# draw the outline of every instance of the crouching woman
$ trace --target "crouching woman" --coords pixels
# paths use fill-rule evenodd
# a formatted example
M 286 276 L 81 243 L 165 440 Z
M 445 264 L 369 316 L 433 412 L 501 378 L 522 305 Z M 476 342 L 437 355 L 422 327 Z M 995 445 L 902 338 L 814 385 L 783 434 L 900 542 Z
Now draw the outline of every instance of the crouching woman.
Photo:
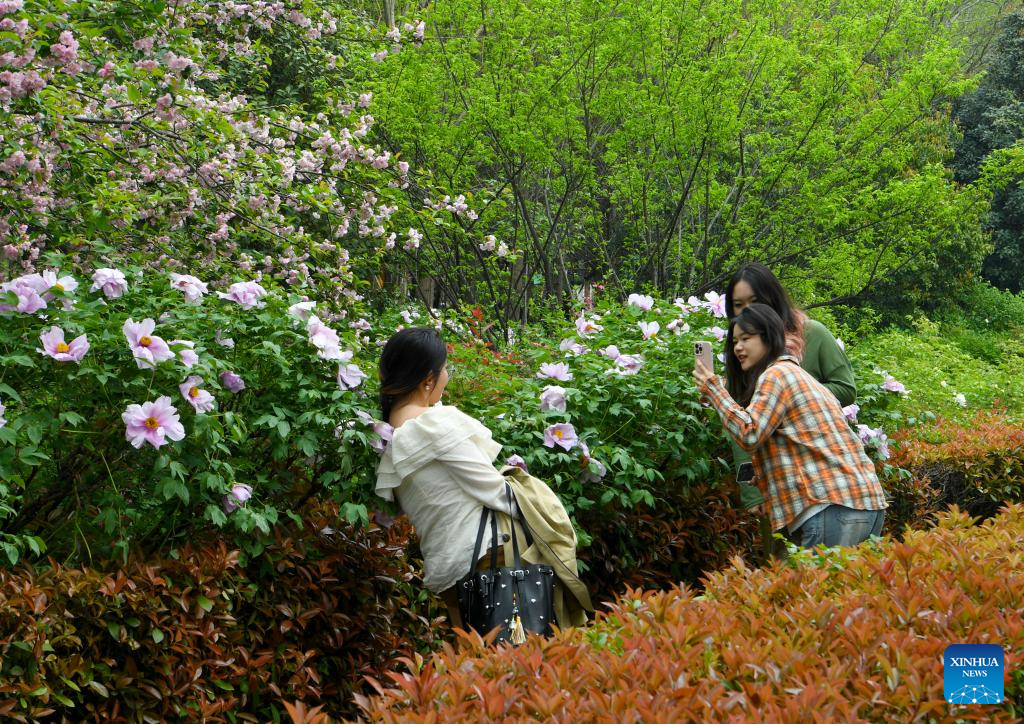
M 881 533 L 887 503 L 873 465 L 860 440 L 849 425 L 835 396 L 801 367 L 798 359 L 786 353 L 784 323 L 777 313 L 765 304 L 751 304 L 730 322 L 726 345 L 727 388 L 720 378 L 698 362 L 693 373 L 703 399 L 716 409 L 728 434 L 752 456 L 757 484 L 766 498 L 766 508 L 774 531 L 785 529 L 791 539 L 807 549 L 817 546 L 852 546 Z
M 434 328 L 407 328 L 393 335 L 385 345 L 379 364 L 381 406 L 384 419 L 395 429 L 378 465 L 376 493 L 385 499 L 396 500 L 416 528 L 424 561 L 424 585 L 443 599 L 453 626 L 465 628 L 459 609 L 455 583 L 475 567 L 486 568 L 490 546 L 485 545 L 481 559 L 472 561 L 483 508 L 499 511 L 498 521 L 503 533 L 497 557 L 498 565 L 511 564 L 514 558 L 510 541 L 511 519 L 521 513 L 533 533 L 535 543 L 521 553 L 523 562 L 549 564 L 555 571 L 554 611 L 558 626 L 582 625 L 593 607 L 577 572 L 575 531 L 559 499 L 544 483 L 516 468 L 495 469 L 494 461 L 501 448 L 486 426 L 453 406 L 440 403 L 453 368 L 447 362 L 447 346 Z M 516 521 L 518 541 L 526 541 L 525 533 Z

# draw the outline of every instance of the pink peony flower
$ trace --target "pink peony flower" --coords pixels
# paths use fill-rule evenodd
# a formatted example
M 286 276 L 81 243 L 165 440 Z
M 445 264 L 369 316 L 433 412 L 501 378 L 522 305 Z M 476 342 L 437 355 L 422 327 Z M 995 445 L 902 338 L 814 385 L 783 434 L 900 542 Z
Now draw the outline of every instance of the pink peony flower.
M 493 235 L 486 235 L 483 242 L 479 244 L 479 249 L 482 251 L 494 251 L 496 247 L 497 243 L 496 237 Z
M 191 376 L 178 386 L 182 395 L 194 408 L 197 413 L 205 413 L 214 409 L 215 405 L 215 399 L 209 391 L 201 389 L 202 378 L 198 376 Z
M 200 361 L 198 355 L 194 350 L 194 341 L 180 340 L 171 340 L 169 344 L 170 347 L 179 346 L 182 348 L 177 351 L 178 356 L 180 360 L 186 368 L 190 369 Z
M 200 300 L 204 295 L 208 293 L 208 285 L 194 276 L 170 273 L 171 287 L 183 292 L 187 302 L 194 303 Z
M 337 380 L 340 388 L 349 390 L 357 388 L 367 376 L 357 365 L 353 364 L 339 365 Z
M 123 324 L 123 330 L 139 369 L 151 368 L 163 361 L 173 359 L 175 355 L 163 339 L 152 334 L 155 328 L 155 322 L 148 318 L 137 324 L 130 318 Z
M 223 371 L 219 377 L 221 384 L 231 392 L 237 394 L 243 390 L 246 386 L 243 379 L 237 374 L 231 371 Z
M 648 340 L 657 335 L 660 330 L 660 324 L 656 321 L 648 323 L 646 322 L 639 322 L 638 325 L 642 333 L 645 340 Z
M 567 423 L 562 423 L 549 426 L 544 431 L 544 439 L 543 444 L 545 447 L 552 448 L 557 445 L 567 451 L 573 448 L 576 444 L 578 440 L 576 432 L 573 426 Z
M 605 466 L 601 461 L 591 458 L 582 472 L 580 476 L 582 482 L 594 483 L 599 482 L 605 477 L 607 470 Z
M 311 315 L 307 321 L 307 333 L 310 341 L 318 350 L 318 356 L 323 359 L 347 362 L 352 356 L 352 352 L 347 351 L 343 352 L 340 348 L 340 340 L 336 331 L 326 325 L 315 315 Z
M 243 507 L 252 495 L 252 487 L 246 484 L 238 483 L 234 483 L 229 491 L 224 497 L 222 503 L 223 508 L 226 514 L 230 514 L 240 507 Z
M 380 454 L 383 454 L 393 437 L 394 428 L 388 423 L 379 421 L 375 421 L 372 426 L 373 431 L 378 435 L 378 439 L 371 441 L 371 447 Z
M 513 454 L 505 460 L 505 465 L 510 466 L 517 467 L 528 473 L 528 469 L 524 459 L 517 454 Z
M 605 356 L 614 361 L 618 358 L 621 354 L 617 346 L 613 345 L 609 345 L 599 351 L 599 354 Z
M 888 438 L 884 431 L 881 427 L 873 429 L 866 425 L 862 424 L 858 424 L 857 429 L 860 438 L 865 447 L 872 447 L 876 449 L 879 459 L 884 461 L 890 457 Z
M 634 294 L 628 295 L 627 304 L 638 308 L 644 311 L 650 311 L 654 305 L 654 301 L 652 297 L 648 295 Z
M 179 416 L 169 397 L 161 396 L 155 401 L 146 402 L 141 405 L 129 404 L 121 417 L 126 425 L 126 439 L 137 449 L 147 442 L 158 449 L 169 440 L 180 441 L 185 435 L 184 429 L 179 420 Z
M 0 285 L 0 293 L 7 292 L 13 293 L 15 297 L 13 306 L 9 304 L 0 304 L 0 312 L 15 311 L 24 314 L 32 314 L 48 306 L 42 295 L 45 290 L 42 286 L 42 278 L 36 274 L 22 276 L 6 283 Z
M 603 327 L 588 319 L 583 314 L 575 320 L 575 325 L 580 336 L 586 338 L 591 336 L 604 329 Z
M 689 315 L 694 309 L 694 305 L 687 302 L 680 297 L 674 300 L 673 304 L 680 310 L 682 314 Z M 695 298 L 691 296 L 691 300 L 695 300 Z
M 24 0 L 2 0 L 0 3 L 0 16 L 17 12 L 23 8 Z
M 842 408 L 845 417 L 851 422 L 856 422 L 858 413 L 860 408 L 857 404 L 852 404 Z
M 707 330 L 709 332 L 715 336 L 718 341 L 722 341 L 726 338 L 728 334 L 728 330 L 717 326 L 714 326 Z
M 109 299 L 115 299 L 120 297 L 127 291 L 128 285 L 126 278 L 123 272 L 119 270 L 111 268 L 101 268 L 95 270 L 92 277 L 93 283 L 89 291 L 102 290 L 103 294 Z
M 637 355 L 620 355 L 615 361 L 616 366 L 613 371 L 621 375 L 632 375 L 637 373 L 643 365 L 643 358 Z
M 716 318 L 726 318 L 725 301 L 725 296 L 712 291 L 705 294 L 706 305 L 708 308 Z
M 676 319 L 671 322 L 669 322 L 666 328 L 671 331 L 676 335 L 679 335 L 690 331 L 690 326 L 682 319 Z
M 566 408 L 566 390 L 560 386 L 546 386 L 543 390 L 540 396 L 540 407 L 541 411 L 555 410 L 561 412 L 565 412 Z
M 890 375 L 886 374 L 885 379 L 881 386 L 882 389 L 900 394 L 906 394 L 909 392 L 905 386 Z
M 540 370 L 537 375 L 538 378 L 549 378 L 564 381 L 569 381 L 573 379 L 573 376 L 569 369 L 568 363 L 545 363 L 540 366 Z
M 65 334 L 63 330 L 55 325 L 48 330 L 43 332 L 39 337 L 43 347 L 37 351 L 54 359 L 61 362 L 72 362 L 79 363 L 88 350 L 90 345 L 85 334 L 76 338 L 69 343 L 65 343 Z
M 302 301 L 291 305 L 288 309 L 288 314 L 295 319 L 303 322 L 308 321 L 311 317 L 316 305 L 316 301 Z
M 266 296 L 267 292 L 259 283 L 250 281 L 251 282 L 237 282 L 229 286 L 228 292 L 217 292 L 220 298 L 229 300 L 237 303 L 245 309 L 249 309 L 258 308 L 264 306 L 263 302 L 259 301 L 262 297 Z
M 586 348 L 575 340 L 571 338 L 566 338 L 560 341 L 560 351 L 574 354 L 575 355 L 579 355 L 586 352 Z
M 579 444 L 581 451 L 581 461 L 584 467 L 579 477 L 582 482 L 598 482 L 603 479 L 607 472 L 605 465 L 601 462 L 591 457 L 589 447 L 585 441 L 580 441 Z
M 73 277 L 69 276 L 59 277 L 59 272 L 54 270 L 46 270 L 40 275 L 43 287 L 40 291 L 50 292 L 54 290 L 64 293 L 69 293 L 75 291 L 78 287 L 78 283 Z

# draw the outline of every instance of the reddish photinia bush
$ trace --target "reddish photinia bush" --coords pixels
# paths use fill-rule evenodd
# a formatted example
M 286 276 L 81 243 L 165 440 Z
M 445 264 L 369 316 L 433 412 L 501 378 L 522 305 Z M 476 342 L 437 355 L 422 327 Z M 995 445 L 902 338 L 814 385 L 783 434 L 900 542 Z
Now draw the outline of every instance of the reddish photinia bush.
M 26 722 L 59 715 L 71 720 L 129 719 L 230 721 L 284 716 L 289 701 L 323 707 L 335 715 L 353 713 L 351 695 L 366 675 L 378 676 L 420 648 L 428 651 L 443 628 L 430 620 L 432 602 L 424 599 L 414 568 L 404 554 L 411 528 L 402 520 L 388 528 L 331 530 L 326 524 L 339 518 L 336 507 L 312 510 L 304 527 L 278 528 L 275 542 L 260 556 L 241 565 L 238 552 L 219 544 L 194 545 L 181 550 L 177 559 L 134 560 L 110 570 L 67 568 L 57 565 L 0 569 L 0 717 Z
M 904 428 L 893 436 L 899 443 L 891 460 L 894 470 L 907 470 L 911 475 L 894 473 L 884 482 L 893 499 L 893 504 L 887 516 L 887 530 L 900 531 L 906 526 L 919 527 L 930 525 L 935 513 L 955 504 L 972 515 L 985 518 L 994 514 L 1005 501 L 1020 502 L 1024 496 L 1024 426 L 1008 418 L 1005 411 L 998 410 L 980 411 L 966 425 L 939 418 L 934 425 Z
M 590 546 L 579 551 L 580 558 L 587 568 L 583 576 L 594 600 L 599 602 L 612 601 L 628 589 L 669 589 L 682 582 L 697 586 L 706 573 L 726 567 L 734 556 L 741 555 L 750 560 L 760 560 L 758 544 L 759 528 L 756 516 L 736 505 L 735 482 L 717 486 L 701 484 L 665 491 L 665 501 L 657 507 L 643 506 L 613 510 L 579 511 L 577 517 L 592 539 Z
M 737 559 L 730 568 L 709 576 L 703 596 L 684 586 L 666 591 L 631 591 L 586 629 L 564 631 L 549 640 L 532 638 L 520 648 L 487 648 L 473 636 L 459 653 L 449 647 L 432 657 L 416 656 L 406 662 L 408 669 L 374 681 L 378 696 L 360 699 L 366 720 L 391 722 L 553 719 L 564 721 L 880 721 L 1020 720 L 1024 679 L 1024 574 L 1019 561 L 1024 541 L 1024 506 L 1014 505 L 980 526 L 960 510 L 942 514 L 932 531 L 909 531 L 903 541 L 886 541 L 820 557 L 806 556 L 755 571 Z M 997 643 L 1005 649 L 1005 706 L 953 707 L 943 700 L 943 652 L 948 643 Z

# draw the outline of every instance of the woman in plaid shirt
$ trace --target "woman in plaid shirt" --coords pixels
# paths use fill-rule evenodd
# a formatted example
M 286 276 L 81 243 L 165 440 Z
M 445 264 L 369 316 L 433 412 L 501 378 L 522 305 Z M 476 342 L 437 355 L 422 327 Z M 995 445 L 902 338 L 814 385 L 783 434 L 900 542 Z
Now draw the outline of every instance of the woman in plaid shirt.
M 860 440 L 849 425 L 835 396 L 801 367 L 798 359 L 786 353 L 784 323 L 777 313 L 765 304 L 751 304 L 732 320 L 727 337 L 726 364 L 733 396 L 714 372 L 697 363 L 693 372 L 703 399 L 716 409 L 726 430 L 739 446 L 751 452 L 757 483 L 765 496 L 767 511 L 774 531 L 785 528 L 802 547 L 853 545 L 881 532 L 887 503 L 873 466 Z

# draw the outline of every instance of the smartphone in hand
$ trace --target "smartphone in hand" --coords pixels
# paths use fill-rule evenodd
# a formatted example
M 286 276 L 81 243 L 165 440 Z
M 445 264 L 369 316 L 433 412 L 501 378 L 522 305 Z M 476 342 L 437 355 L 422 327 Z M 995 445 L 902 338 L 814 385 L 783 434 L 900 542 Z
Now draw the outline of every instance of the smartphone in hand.
M 703 365 L 705 369 L 710 372 L 714 372 L 712 345 L 710 341 L 698 341 L 694 343 L 695 365 Z

